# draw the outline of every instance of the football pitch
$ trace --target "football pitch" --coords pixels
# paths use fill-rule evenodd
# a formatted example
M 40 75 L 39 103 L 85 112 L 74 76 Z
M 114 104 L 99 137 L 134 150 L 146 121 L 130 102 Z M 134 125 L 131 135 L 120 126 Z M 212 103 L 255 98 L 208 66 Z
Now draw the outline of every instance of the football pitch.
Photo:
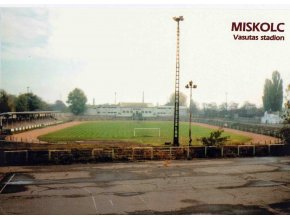
M 99 140 L 105 140 L 126 141 L 132 143 L 156 145 L 164 145 L 165 142 L 171 142 L 173 137 L 173 124 L 169 121 L 96 121 L 94 122 L 84 122 L 78 125 L 47 134 L 39 137 L 40 141 L 55 142 L 86 141 Z M 192 125 L 192 131 L 193 145 L 202 145 L 198 139 L 202 137 L 209 136 L 211 132 L 218 128 L 213 129 Z M 224 132 L 222 136 L 229 136 L 228 144 L 240 144 L 248 141 L 252 138 L 232 133 Z M 180 122 L 180 145 L 188 145 L 188 140 L 189 124 L 186 122 Z M 160 137 L 159 134 L 159 129 L 160 131 Z

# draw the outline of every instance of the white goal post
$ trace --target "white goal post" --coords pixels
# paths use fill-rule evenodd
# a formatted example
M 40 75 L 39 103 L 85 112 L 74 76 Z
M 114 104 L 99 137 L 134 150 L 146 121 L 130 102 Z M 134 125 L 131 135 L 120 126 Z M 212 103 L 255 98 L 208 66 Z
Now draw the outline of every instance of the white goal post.
M 134 137 L 136 137 L 136 130 L 158 130 L 158 135 L 160 138 L 160 128 L 134 128 Z

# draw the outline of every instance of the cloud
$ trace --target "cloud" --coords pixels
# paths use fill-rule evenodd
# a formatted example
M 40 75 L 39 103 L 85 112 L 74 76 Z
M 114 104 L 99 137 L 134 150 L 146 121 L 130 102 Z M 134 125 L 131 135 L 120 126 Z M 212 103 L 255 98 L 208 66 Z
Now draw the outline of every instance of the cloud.
M 68 58 L 64 55 L 60 55 L 59 49 L 53 50 L 58 46 L 54 46 L 51 40 L 54 23 L 58 21 L 53 19 L 55 14 L 48 8 L 0 8 L 1 50 L 0 86 L 13 94 L 18 94 L 22 92 L 26 86 L 30 86 L 33 91 L 38 95 L 52 103 L 61 93 L 70 91 L 71 87 L 76 85 L 76 81 L 67 79 L 72 76 L 75 77 L 75 73 L 80 70 L 82 64 L 75 59 Z
M 16 58 L 20 59 L 28 56 L 45 54 L 46 47 L 50 32 L 49 18 L 49 14 L 47 9 L 25 8 L 1 8 L 0 11 L 1 19 L 0 23 L 1 31 L 1 56 L 2 60 L 7 58 L 9 59 Z
M 269 20 L 281 18 L 285 22 L 290 21 L 289 12 L 263 11 L 244 11 L 234 12 L 225 10 L 219 11 L 214 10 L 186 9 L 118 8 L 71 8 L 1 8 L 1 23 L 2 75 L 5 87 L 10 92 L 20 92 L 20 87 L 34 86 L 33 91 L 45 99 L 55 100 L 61 92 L 64 97 L 71 90 L 76 87 L 82 88 L 90 99 L 95 98 L 96 103 L 114 102 L 114 92 L 117 92 L 118 101 L 140 101 L 144 90 L 146 101 L 154 103 L 165 103 L 169 96 L 174 91 L 176 38 L 176 25 L 171 17 L 181 13 L 186 19 L 181 25 L 181 64 L 180 91 L 188 93 L 184 86 L 189 80 L 193 80 L 198 86 L 192 97 L 199 102 L 224 102 L 226 91 L 228 95 L 228 101 L 236 101 L 240 103 L 246 100 L 261 103 L 261 98 L 264 80 L 269 77 L 273 70 L 278 69 L 285 82 L 289 83 L 289 61 L 287 60 L 289 51 L 289 42 L 240 42 L 233 40 L 229 28 L 231 20 L 241 20 L 247 18 L 253 20 L 258 20 L 266 15 L 270 15 Z M 289 39 L 289 32 L 285 32 L 285 36 Z

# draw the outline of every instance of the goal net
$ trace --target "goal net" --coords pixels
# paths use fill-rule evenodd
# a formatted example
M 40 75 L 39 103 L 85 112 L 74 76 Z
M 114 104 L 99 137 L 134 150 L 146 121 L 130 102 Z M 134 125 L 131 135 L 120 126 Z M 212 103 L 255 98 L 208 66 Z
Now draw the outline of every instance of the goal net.
M 160 137 L 160 128 L 134 128 L 134 137 Z

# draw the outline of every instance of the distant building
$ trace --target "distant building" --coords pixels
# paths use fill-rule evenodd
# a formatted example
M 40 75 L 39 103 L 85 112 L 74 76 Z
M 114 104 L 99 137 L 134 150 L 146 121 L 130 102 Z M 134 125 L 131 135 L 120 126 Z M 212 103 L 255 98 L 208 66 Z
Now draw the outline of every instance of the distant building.
M 152 104 L 148 103 L 137 103 L 123 102 L 116 105 L 92 105 L 88 106 L 87 110 L 85 113 L 86 115 L 103 116 L 122 117 L 127 118 L 138 119 L 147 118 L 168 117 L 172 117 L 174 114 L 174 106 L 153 106 Z M 187 114 L 187 107 L 183 106 L 180 106 L 180 116 L 186 116 Z
M 264 115 L 261 119 L 261 123 L 268 124 L 278 124 L 283 122 L 283 119 L 278 115 L 280 114 L 274 113 L 268 113 L 267 110 L 264 114 Z

